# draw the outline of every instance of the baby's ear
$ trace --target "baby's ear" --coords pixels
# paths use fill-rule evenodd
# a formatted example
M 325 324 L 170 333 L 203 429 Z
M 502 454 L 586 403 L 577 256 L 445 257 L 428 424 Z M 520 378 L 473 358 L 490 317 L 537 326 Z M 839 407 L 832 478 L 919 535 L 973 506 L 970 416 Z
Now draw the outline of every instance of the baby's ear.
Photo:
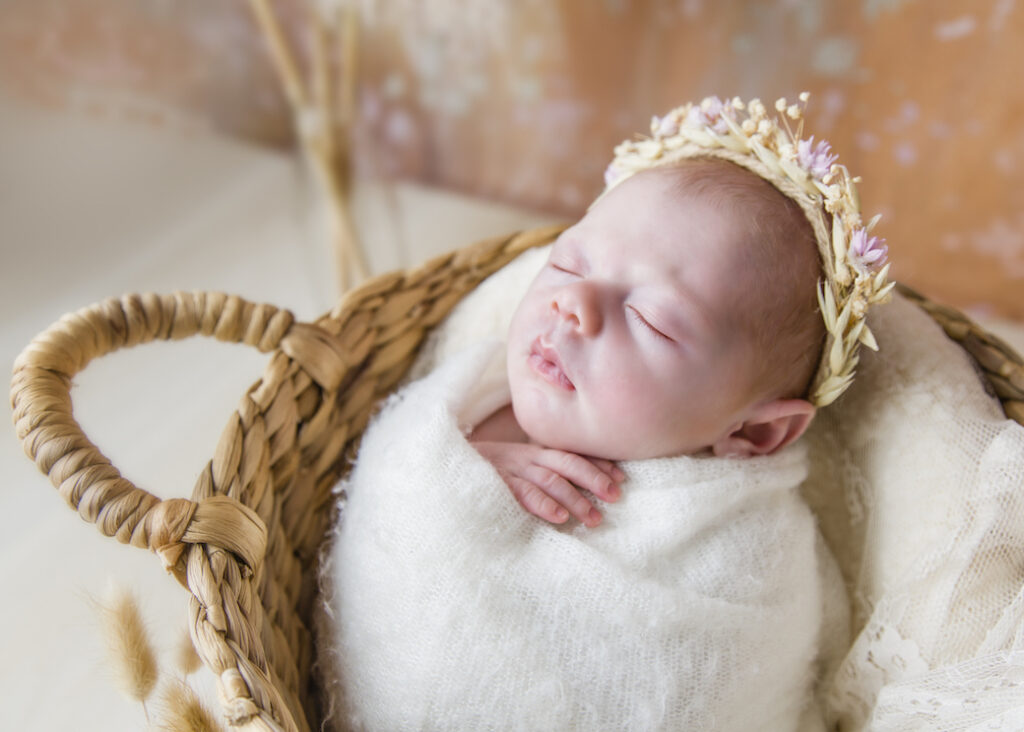
M 712 449 L 716 456 L 739 456 L 770 455 L 799 438 L 810 424 L 816 410 L 809 401 L 798 399 L 778 399 L 755 406 L 747 419 L 713 444 Z

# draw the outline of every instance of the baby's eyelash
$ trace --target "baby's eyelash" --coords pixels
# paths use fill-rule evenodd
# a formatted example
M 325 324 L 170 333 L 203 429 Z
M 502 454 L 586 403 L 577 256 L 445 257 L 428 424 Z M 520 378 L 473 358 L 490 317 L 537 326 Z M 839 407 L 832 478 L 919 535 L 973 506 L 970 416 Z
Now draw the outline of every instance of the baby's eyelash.
M 668 341 L 675 341 L 673 339 L 652 325 L 648 320 L 644 318 L 642 314 L 632 306 L 627 306 L 628 309 L 632 316 L 645 327 L 657 336 Z

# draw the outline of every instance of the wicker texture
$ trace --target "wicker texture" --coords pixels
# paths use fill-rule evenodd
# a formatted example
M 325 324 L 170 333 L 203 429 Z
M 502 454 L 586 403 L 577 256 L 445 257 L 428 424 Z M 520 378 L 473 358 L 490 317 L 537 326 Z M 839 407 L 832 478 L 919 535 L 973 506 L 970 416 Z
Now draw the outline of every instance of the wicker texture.
M 191 636 L 204 664 L 218 677 L 227 719 L 240 730 L 309 730 L 319 728 L 320 715 L 314 678 L 311 627 L 320 545 L 333 519 L 332 488 L 345 471 L 375 405 L 393 390 L 410 366 L 426 333 L 473 287 L 526 249 L 551 242 L 561 229 L 552 227 L 485 241 L 431 261 L 417 269 L 380 276 L 347 295 L 333 310 L 312 324 L 297 323 L 288 311 L 219 294 L 133 295 L 107 301 L 66 316 L 34 340 L 15 362 L 11 396 L 17 432 L 27 452 L 74 509 L 106 535 L 156 552 L 188 591 Z M 152 340 L 185 338 L 196 333 L 273 352 L 263 378 L 249 389 L 224 431 L 213 458 L 199 478 L 191 499 L 160 499 L 126 481 L 86 437 L 72 415 L 70 379 L 94 357 Z M 904 294 L 918 302 L 976 359 L 1012 419 L 1024 424 L 1024 362 L 1013 350 L 957 312 L 904 289 Z

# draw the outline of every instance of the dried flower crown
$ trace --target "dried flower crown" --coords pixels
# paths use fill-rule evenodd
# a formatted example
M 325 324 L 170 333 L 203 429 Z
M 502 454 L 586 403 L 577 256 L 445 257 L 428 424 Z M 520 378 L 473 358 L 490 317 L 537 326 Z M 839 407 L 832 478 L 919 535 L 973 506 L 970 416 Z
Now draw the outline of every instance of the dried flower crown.
M 784 98 L 775 102 L 776 115 L 771 115 L 759 99 L 745 104 L 737 97 L 726 103 L 714 96 L 674 109 L 664 116 L 651 119 L 651 137 L 625 141 L 615 148 L 615 157 L 605 173 L 605 193 L 637 172 L 695 157 L 714 157 L 729 160 L 763 177 L 800 206 L 814 230 L 825 276 L 818 284 L 818 300 L 827 335 L 820 363 L 809 390 L 809 400 L 817 406 L 828 405 L 851 385 L 861 344 L 877 351 L 877 344 L 864 319 L 869 306 L 886 300 L 895 283 L 885 284 L 889 268 L 884 240 L 870 235 L 880 216 L 863 225 L 855 184 L 861 179 L 850 176 L 827 142 L 801 138 L 804 112 L 809 95 L 805 92 L 799 96 L 801 104 L 788 104 Z M 797 124 L 795 133 L 789 120 Z

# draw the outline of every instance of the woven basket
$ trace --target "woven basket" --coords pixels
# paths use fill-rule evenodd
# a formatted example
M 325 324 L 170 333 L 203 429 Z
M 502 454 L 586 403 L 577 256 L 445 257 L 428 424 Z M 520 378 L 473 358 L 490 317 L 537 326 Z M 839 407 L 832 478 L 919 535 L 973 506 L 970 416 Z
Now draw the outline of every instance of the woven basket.
M 472 287 L 527 249 L 552 242 L 561 228 L 551 227 L 484 241 L 431 261 L 416 269 L 381 276 L 352 291 L 330 312 L 311 324 L 295 322 L 290 312 L 220 294 L 131 295 L 112 299 L 66 316 L 34 340 L 15 362 L 11 397 L 18 435 L 28 453 L 78 514 L 121 542 L 152 549 L 189 592 L 190 632 L 203 663 L 218 677 L 224 710 L 230 723 L 244 730 L 318 730 L 321 717 L 316 682 L 312 674 L 313 650 L 311 633 L 320 545 L 333 520 L 332 489 L 348 466 L 372 411 L 406 374 L 424 337 Z M 86 437 L 72 415 L 70 380 L 92 359 L 120 348 L 159 339 L 178 339 L 199 333 L 273 353 L 263 377 L 247 391 L 196 486 L 191 499 L 160 499 L 126 481 Z M 918 303 L 975 359 L 1011 418 L 1024 425 L 1024 361 L 1008 345 L 979 328 L 964 316 L 902 287 L 903 294 Z

